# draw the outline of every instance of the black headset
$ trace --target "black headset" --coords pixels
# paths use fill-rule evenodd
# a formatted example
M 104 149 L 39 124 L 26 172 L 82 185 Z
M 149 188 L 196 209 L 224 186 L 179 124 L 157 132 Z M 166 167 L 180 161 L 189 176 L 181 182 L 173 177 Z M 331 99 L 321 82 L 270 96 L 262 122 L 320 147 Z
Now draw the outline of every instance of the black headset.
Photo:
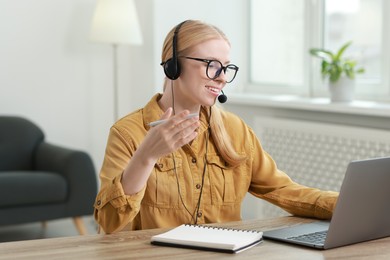
M 177 36 L 181 26 L 186 22 L 188 21 L 186 20 L 177 25 L 175 29 L 173 37 L 172 50 L 172 58 L 171 58 L 166 61 L 161 63 L 164 69 L 164 72 L 167 77 L 172 80 L 176 80 L 180 75 L 181 70 L 177 55 Z
M 171 58 L 164 62 L 161 62 L 160 66 L 161 65 L 163 66 L 164 72 L 168 79 L 175 80 L 180 76 L 181 71 L 180 64 L 177 55 L 177 36 L 180 29 L 183 24 L 189 20 L 185 20 L 176 26 L 173 37 L 172 50 L 172 58 Z M 224 103 L 227 101 L 227 97 L 224 93 L 222 90 L 222 94 L 218 96 L 218 100 L 220 103 Z

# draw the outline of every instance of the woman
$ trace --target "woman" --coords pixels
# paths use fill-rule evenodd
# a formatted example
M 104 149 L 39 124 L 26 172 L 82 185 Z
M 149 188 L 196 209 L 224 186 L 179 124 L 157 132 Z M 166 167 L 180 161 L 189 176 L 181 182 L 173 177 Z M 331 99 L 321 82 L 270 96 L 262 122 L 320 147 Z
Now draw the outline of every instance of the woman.
M 126 116 L 114 124 L 110 131 L 104 160 L 100 175 L 101 181 L 101 188 L 95 203 L 95 219 L 107 234 L 125 229 L 142 229 L 177 226 L 184 223 L 194 223 L 199 224 L 241 220 L 241 204 L 247 192 L 281 207 L 292 214 L 323 219 L 331 218 L 338 194 L 306 187 L 293 182 L 286 174 L 279 170 L 271 157 L 263 150 L 259 141 L 252 130 L 238 116 L 220 109 L 215 103 L 225 85 L 233 80 L 239 68 L 229 62 L 230 43 L 224 34 L 217 28 L 199 21 L 189 20 L 178 25 L 169 32 L 164 43 L 161 64 L 166 75 L 163 94 L 156 94 L 145 107 Z

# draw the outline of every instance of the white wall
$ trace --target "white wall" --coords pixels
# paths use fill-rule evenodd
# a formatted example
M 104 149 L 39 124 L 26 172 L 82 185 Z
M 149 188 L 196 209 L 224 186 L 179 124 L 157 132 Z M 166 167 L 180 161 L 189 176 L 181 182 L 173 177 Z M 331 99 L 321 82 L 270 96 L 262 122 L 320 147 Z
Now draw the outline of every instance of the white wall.
M 40 125 L 45 132 L 47 140 L 53 143 L 84 150 L 92 155 L 96 168 L 100 169 L 109 128 L 113 121 L 112 72 L 112 49 L 110 45 L 93 43 L 88 40 L 89 28 L 95 5 L 95 0 L 36 0 L 32 1 L 12 0 L 1 0 L 0 5 L 0 115 L 18 115 L 26 117 Z M 151 76 L 150 65 L 153 59 L 152 44 L 152 28 L 153 14 L 150 10 L 151 0 L 140 0 L 135 2 L 140 13 L 144 42 L 144 46 L 119 46 L 119 54 L 120 114 L 123 115 L 145 103 L 154 92 L 153 80 Z

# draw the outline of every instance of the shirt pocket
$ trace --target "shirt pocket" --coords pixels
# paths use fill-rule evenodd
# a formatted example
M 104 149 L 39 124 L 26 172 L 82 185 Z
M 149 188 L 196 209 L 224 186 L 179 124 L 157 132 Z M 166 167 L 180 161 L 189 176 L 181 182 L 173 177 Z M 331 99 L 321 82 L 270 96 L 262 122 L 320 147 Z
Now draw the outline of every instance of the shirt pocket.
M 208 163 L 209 174 L 211 189 L 211 199 L 213 205 L 219 205 L 233 203 L 236 201 L 236 193 L 235 184 L 233 176 L 234 171 L 232 166 L 231 167 L 221 158 L 217 155 L 208 155 L 207 163 Z
M 153 206 L 157 206 L 161 208 L 167 208 L 178 207 L 179 202 L 178 183 L 178 179 L 180 183 L 180 178 L 176 176 L 177 172 L 180 172 L 182 162 L 181 158 L 164 157 L 158 160 L 149 179 L 148 178 L 147 187 L 143 202 Z M 185 184 L 181 185 L 181 187 Z

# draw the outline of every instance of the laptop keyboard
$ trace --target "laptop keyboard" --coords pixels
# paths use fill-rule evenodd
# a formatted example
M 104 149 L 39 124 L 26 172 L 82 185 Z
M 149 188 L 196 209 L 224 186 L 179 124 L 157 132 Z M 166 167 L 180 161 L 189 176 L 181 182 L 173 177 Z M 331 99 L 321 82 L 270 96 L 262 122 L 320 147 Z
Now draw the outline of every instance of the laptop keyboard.
M 308 243 L 321 245 L 325 243 L 326 235 L 327 235 L 327 231 L 320 231 L 322 232 L 317 232 L 293 237 L 289 237 L 288 239 L 300 242 L 303 242 Z

